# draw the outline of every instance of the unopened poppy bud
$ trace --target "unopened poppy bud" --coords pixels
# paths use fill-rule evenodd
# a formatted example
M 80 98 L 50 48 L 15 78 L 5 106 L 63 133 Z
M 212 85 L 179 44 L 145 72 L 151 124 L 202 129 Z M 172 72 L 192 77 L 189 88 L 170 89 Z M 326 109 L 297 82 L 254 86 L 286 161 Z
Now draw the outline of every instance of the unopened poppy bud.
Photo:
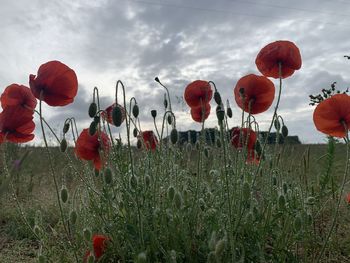
M 217 139 L 216 141 L 216 145 L 219 149 L 222 145 L 221 144 L 221 140 L 219 139 Z
M 108 167 L 107 167 L 104 172 L 104 179 L 105 183 L 109 185 L 110 184 L 112 183 L 113 178 L 113 174 L 112 170 Z
M 77 214 L 75 210 L 72 210 L 69 215 L 70 223 L 73 225 L 75 225 L 77 220 Z
M 208 245 L 209 249 L 212 251 L 216 250 L 215 249 L 216 244 L 217 240 L 216 231 L 213 231 L 209 240 Z
M 142 252 L 138 254 L 136 261 L 138 263 L 146 263 L 147 261 L 147 257 L 145 252 Z
M 166 94 L 164 94 L 164 100 L 163 103 L 166 110 L 168 106 L 168 100 L 167 102 Z
M 36 235 L 40 235 L 40 227 L 37 225 L 35 225 L 33 229 L 33 231 Z
M 147 187 L 149 187 L 151 182 L 151 177 L 148 175 L 146 175 L 145 179 L 145 183 Z
M 170 134 L 170 139 L 172 144 L 176 144 L 178 140 L 178 132 L 176 128 L 172 129 L 172 130 Z
M 136 103 L 133 107 L 132 112 L 134 117 L 137 118 L 139 114 L 139 108 L 137 104 Z
M 159 83 L 160 83 L 160 81 L 158 77 L 155 77 L 155 81 Z
M 176 192 L 174 196 L 174 200 L 175 206 L 179 211 L 182 207 L 183 202 L 182 197 L 180 193 L 181 192 Z
M 138 133 L 138 132 L 137 128 L 134 128 L 133 131 L 133 136 L 136 137 L 137 137 Z
M 286 138 L 288 135 L 288 130 L 287 126 L 283 125 L 282 128 L 281 132 L 283 137 Z
M 168 115 L 167 117 L 167 121 L 169 125 L 171 125 L 173 120 L 173 119 L 172 115 Z
M 92 102 L 89 107 L 88 111 L 89 117 L 93 118 L 96 114 L 97 112 L 97 104 L 94 102 Z
M 41 254 L 38 256 L 38 262 L 41 263 L 46 263 L 47 261 L 45 256 Z
M 100 122 L 100 116 L 96 115 L 94 118 L 94 122 L 96 123 L 97 126 Z
M 207 259 L 207 263 L 217 263 L 216 256 L 215 257 L 215 252 L 213 251 L 209 253 Z
M 130 177 L 130 181 L 129 181 L 131 189 L 136 190 L 137 188 L 138 183 L 137 181 L 137 177 L 135 175 L 131 175 Z
M 170 263 L 175 263 L 178 261 L 176 260 L 177 254 L 175 250 L 171 250 L 170 253 Z
M 220 259 L 223 254 L 223 253 L 225 249 L 226 241 L 225 239 L 223 239 L 219 240 L 216 244 L 215 249 L 215 253 L 216 259 Z
M 113 123 L 116 127 L 120 127 L 122 123 L 123 119 L 123 114 L 120 107 L 118 106 L 117 106 L 113 108 L 112 113 L 112 117 Z
M 218 117 L 219 122 L 222 122 L 224 120 L 225 114 L 224 110 L 220 109 L 216 111 L 217 119 Z
M 60 193 L 61 199 L 61 201 L 64 203 L 66 203 L 68 199 L 68 191 L 66 187 L 64 186 L 62 186 L 61 191 L 61 195 Z
M 200 148 L 200 143 L 198 139 L 195 144 L 195 147 L 198 152 Z
M 93 254 L 90 254 L 88 258 L 87 263 L 94 263 L 95 262 L 95 258 Z
M 274 175 L 272 178 L 272 182 L 275 187 L 277 184 L 277 179 Z
M 282 186 L 284 194 L 287 194 L 288 188 L 288 186 L 284 181 Z
M 66 122 L 64 125 L 63 130 L 63 134 L 66 134 L 69 130 L 70 126 L 69 122 Z
M 60 150 L 61 152 L 65 152 L 67 148 L 67 142 L 65 138 L 64 137 L 60 143 Z
M 142 148 L 142 143 L 140 139 L 138 140 L 137 141 L 137 148 L 140 149 Z
M 100 170 L 94 169 L 94 173 L 96 177 L 98 177 L 100 172 L 98 171 Z
M 301 229 L 302 225 L 302 221 L 300 216 L 299 215 L 295 217 L 294 222 L 294 228 L 296 232 L 299 232 Z
M 278 205 L 280 210 L 284 210 L 285 208 L 286 202 L 285 197 L 284 195 L 280 195 L 278 199 Z
M 249 200 L 251 196 L 250 187 L 249 183 L 245 181 L 243 184 L 242 189 L 243 200 L 246 202 Z
M 261 157 L 262 151 L 262 149 L 261 144 L 259 140 L 258 139 L 255 143 L 254 147 L 259 157 L 260 155 Z
M 97 129 L 97 125 L 96 122 L 92 121 L 89 127 L 89 135 L 92 136 L 96 133 Z
M 91 242 L 92 233 L 91 233 L 90 229 L 86 228 L 83 229 L 83 234 L 84 238 L 87 242 Z
M 232 118 L 233 114 L 232 110 L 229 106 L 227 109 L 227 116 L 230 118 Z
M 220 105 L 222 104 L 222 101 L 220 93 L 217 91 L 215 91 L 214 94 L 214 99 L 217 104 Z
M 167 193 L 168 195 L 169 200 L 172 201 L 174 198 L 175 194 L 175 190 L 173 186 L 170 186 L 168 189 Z
M 209 147 L 205 147 L 204 150 L 204 154 L 206 158 L 209 158 L 209 151 L 210 153 Z
M 277 131 L 279 131 L 281 127 L 280 122 L 278 118 L 277 117 L 274 121 L 274 126 Z
M 157 114 L 157 111 L 155 110 L 151 110 L 151 116 L 154 118 L 156 118 Z

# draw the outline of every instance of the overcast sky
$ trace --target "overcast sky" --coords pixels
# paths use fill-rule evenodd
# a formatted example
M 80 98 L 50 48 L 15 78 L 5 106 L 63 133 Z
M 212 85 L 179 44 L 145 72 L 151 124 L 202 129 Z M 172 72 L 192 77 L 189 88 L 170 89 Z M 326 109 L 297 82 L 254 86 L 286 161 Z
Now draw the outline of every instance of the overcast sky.
M 156 75 L 169 88 L 179 130 L 200 129 L 200 125 L 193 122 L 190 116 L 189 109 L 181 100 L 186 84 L 198 79 L 214 81 L 225 100 L 229 100 L 235 116 L 230 120 L 230 126 L 239 125 L 241 113 L 234 101 L 233 89 L 238 79 L 249 73 L 259 74 L 255 65 L 255 58 L 260 49 L 269 43 L 278 40 L 290 40 L 300 48 L 303 62 L 302 68 L 289 78 L 284 80 L 280 111 L 292 135 L 298 135 L 303 143 L 325 142 L 325 136 L 315 129 L 312 119 L 313 107 L 309 106 L 308 95 L 316 93 L 336 81 L 339 89 L 345 90 L 350 84 L 350 61 L 342 56 L 350 54 L 350 1 L 342 0 L 297 0 L 293 1 L 281 0 L 215 0 L 111 0 L 87 1 L 61 0 L 57 1 L 37 0 L 1 0 L 0 17 L 0 90 L 13 83 L 28 85 L 29 74 L 36 74 L 39 65 L 51 60 L 59 60 L 76 71 L 79 83 L 79 91 L 74 103 L 65 107 L 45 107 L 45 117 L 60 134 L 65 118 L 74 116 L 78 121 L 79 130 L 88 126 L 90 121 L 87 112 L 88 106 L 92 99 L 92 92 L 94 85 L 99 88 L 103 108 L 113 103 L 115 81 L 120 79 L 125 83 L 127 100 L 135 96 L 142 112 L 141 124 L 144 130 L 152 128 L 150 110 L 156 108 L 160 114 L 163 110 L 164 90 L 153 80 Z M 262 129 L 266 129 L 271 118 L 273 106 L 268 112 L 256 115 Z M 213 109 L 206 126 L 212 127 L 218 124 Z M 36 133 L 39 143 L 40 133 L 38 128 Z M 273 80 L 277 88 L 279 81 Z M 115 134 L 120 131 L 114 127 Z

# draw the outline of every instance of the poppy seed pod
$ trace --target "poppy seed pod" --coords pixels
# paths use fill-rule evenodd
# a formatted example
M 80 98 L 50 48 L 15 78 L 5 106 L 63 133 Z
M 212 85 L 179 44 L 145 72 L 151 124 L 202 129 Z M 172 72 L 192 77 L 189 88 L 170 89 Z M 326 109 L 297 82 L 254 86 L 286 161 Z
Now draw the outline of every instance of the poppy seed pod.
M 172 144 L 176 144 L 178 140 L 178 132 L 176 128 L 172 129 L 172 130 L 170 134 L 170 139 Z
M 67 147 L 67 142 L 65 138 L 63 138 L 60 143 L 60 150 L 62 153 L 66 151 Z
M 214 99 L 217 104 L 220 105 L 222 104 L 222 101 L 220 93 L 217 91 L 215 91 L 214 94 Z
M 288 131 L 289 133 L 287 126 L 283 125 L 281 131 L 283 137 L 286 138 L 288 135 Z
M 133 107 L 132 112 L 134 117 L 137 118 L 139 114 L 139 108 L 137 104 L 136 103 Z
M 122 123 L 123 119 L 123 114 L 120 108 L 121 107 L 114 107 L 112 111 L 112 117 L 113 123 L 116 127 L 120 127 Z
M 157 111 L 155 110 L 151 110 L 151 116 L 154 118 L 156 118 L 157 114 Z
M 89 107 L 88 111 L 89 117 L 93 118 L 96 114 L 97 112 L 97 104 L 94 102 L 92 102 Z
M 63 127 L 63 134 L 66 134 L 69 130 L 70 126 L 69 122 L 66 122 Z
M 64 186 L 62 186 L 60 197 L 61 197 L 61 201 L 64 203 L 66 203 L 68 199 L 68 191 L 66 187 Z
M 75 210 L 72 210 L 69 215 L 70 223 L 73 225 L 75 225 L 77 220 L 77 214 Z

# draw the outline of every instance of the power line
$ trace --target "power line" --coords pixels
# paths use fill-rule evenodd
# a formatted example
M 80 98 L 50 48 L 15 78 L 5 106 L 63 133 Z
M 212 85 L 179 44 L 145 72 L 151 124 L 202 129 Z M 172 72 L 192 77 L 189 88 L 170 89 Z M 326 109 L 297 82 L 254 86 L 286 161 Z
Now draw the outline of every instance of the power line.
M 145 0 L 132 0 L 131 2 L 139 3 L 147 5 L 159 6 L 171 8 L 181 9 L 192 10 L 208 12 L 215 13 L 222 13 L 234 15 L 239 16 L 252 17 L 271 20 L 272 19 L 284 19 L 286 18 L 281 16 L 263 15 L 253 14 L 231 11 L 229 10 L 217 9 L 201 7 L 185 5 L 174 4 L 165 2 L 156 2 Z M 296 20 L 299 21 L 303 21 L 305 22 L 321 24 L 337 26 L 349 26 L 349 24 L 343 23 L 339 23 L 327 22 L 323 21 L 321 22 L 316 20 L 310 19 L 297 18 Z

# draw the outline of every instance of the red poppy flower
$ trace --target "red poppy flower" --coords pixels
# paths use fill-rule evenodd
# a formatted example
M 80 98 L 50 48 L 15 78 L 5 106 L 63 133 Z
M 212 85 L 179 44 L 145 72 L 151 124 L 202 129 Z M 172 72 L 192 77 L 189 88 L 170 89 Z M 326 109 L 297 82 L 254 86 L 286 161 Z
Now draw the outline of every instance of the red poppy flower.
M 95 169 L 100 170 L 103 164 L 101 160 L 100 151 L 102 148 L 105 153 L 109 151 L 110 146 L 108 137 L 106 133 L 102 132 L 101 131 L 99 135 L 97 131 L 93 136 L 90 136 L 88 129 L 84 129 L 79 136 L 77 140 L 75 148 L 75 152 L 78 158 L 85 160 L 92 160 L 94 164 Z M 100 136 L 101 142 L 99 139 Z
M 78 84 L 77 77 L 74 71 L 70 68 L 64 64 L 58 61 L 50 61 L 40 66 L 38 72 L 37 76 L 30 74 L 29 79 L 30 87 L 33 94 L 37 99 L 40 99 L 40 95 L 42 91 L 42 97 L 41 99 L 51 106 L 63 106 L 72 103 L 77 93 L 78 88 Z
M 254 150 L 254 147 L 257 139 L 257 135 L 253 130 L 248 128 L 243 128 L 235 127 L 231 129 L 231 144 L 236 148 L 240 149 L 246 146 L 248 150 Z
M 267 78 L 263 76 L 258 76 L 254 74 L 249 74 L 249 75 L 242 77 L 237 83 L 234 89 L 234 93 L 236 102 L 240 108 L 249 113 L 249 108 L 251 114 L 257 114 L 266 111 L 271 105 L 274 99 L 275 92 L 275 88 L 273 83 Z M 243 94 L 240 94 L 240 91 L 243 91 Z M 242 105 L 244 101 L 244 106 Z
M 122 113 L 122 123 L 125 119 L 126 112 L 124 108 L 124 107 L 119 104 L 113 103 L 115 104 L 113 104 L 106 108 L 104 112 L 102 112 L 102 117 L 111 124 L 113 124 L 112 111 L 113 111 L 114 107 L 119 107 Z
M 206 81 L 200 80 L 196 80 L 188 85 L 185 90 L 184 97 L 187 104 L 191 107 L 200 107 L 202 103 L 203 104 L 208 104 L 212 97 L 212 90 L 210 84 Z
M 147 149 L 155 150 L 158 143 L 158 139 L 157 138 L 153 132 L 154 131 L 143 131 L 139 136 L 139 138 L 140 140 L 142 135 L 142 139 Z
M 346 201 L 349 206 L 350 204 L 350 193 L 348 193 L 346 197 Z
M 23 106 L 28 109 L 33 110 L 35 109 L 37 103 L 36 99 L 29 88 L 23 85 L 13 84 L 9 85 L 11 86 L 6 87 L 0 98 L 2 108 L 4 109 L 9 106 Z
M 34 137 L 34 134 L 31 133 L 35 130 L 35 125 L 33 121 L 33 116 L 32 112 L 27 109 L 22 107 L 12 106 L 7 106 L 0 114 L 0 142 L 7 141 L 18 143 L 22 143 L 31 141 Z
M 92 239 L 93 245 L 94 255 L 96 260 L 97 260 L 102 257 L 107 247 L 107 243 L 109 239 L 109 238 L 103 235 L 94 235 Z M 91 254 L 91 250 L 87 250 L 84 256 L 83 261 L 84 263 L 87 262 L 88 259 Z
M 342 138 L 346 136 L 347 129 L 346 131 L 344 125 L 345 123 L 348 130 L 350 127 L 350 97 L 346 94 L 336 94 L 318 104 L 313 114 L 313 120 L 315 125 L 318 130 L 328 135 Z
M 254 150 L 250 150 L 249 149 L 248 154 L 246 161 L 247 164 L 251 164 L 258 165 L 260 161 L 260 157 L 256 155 Z
M 210 113 L 211 107 L 209 103 L 207 103 L 206 105 L 205 103 L 204 110 L 200 105 L 199 107 L 195 107 L 191 108 L 191 115 L 193 120 L 197 122 L 201 123 L 208 118 L 208 117 Z
M 258 54 L 255 62 L 259 71 L 266 77 L 279 78 L 279 63 L 281 63 L 281 77 L 284 78 L 291 76 L 295 70 L 300 70 L 302 63 L 300 52 L 297 46 L 293 42 L 287 41 L 276 41 L 265 46 Z

